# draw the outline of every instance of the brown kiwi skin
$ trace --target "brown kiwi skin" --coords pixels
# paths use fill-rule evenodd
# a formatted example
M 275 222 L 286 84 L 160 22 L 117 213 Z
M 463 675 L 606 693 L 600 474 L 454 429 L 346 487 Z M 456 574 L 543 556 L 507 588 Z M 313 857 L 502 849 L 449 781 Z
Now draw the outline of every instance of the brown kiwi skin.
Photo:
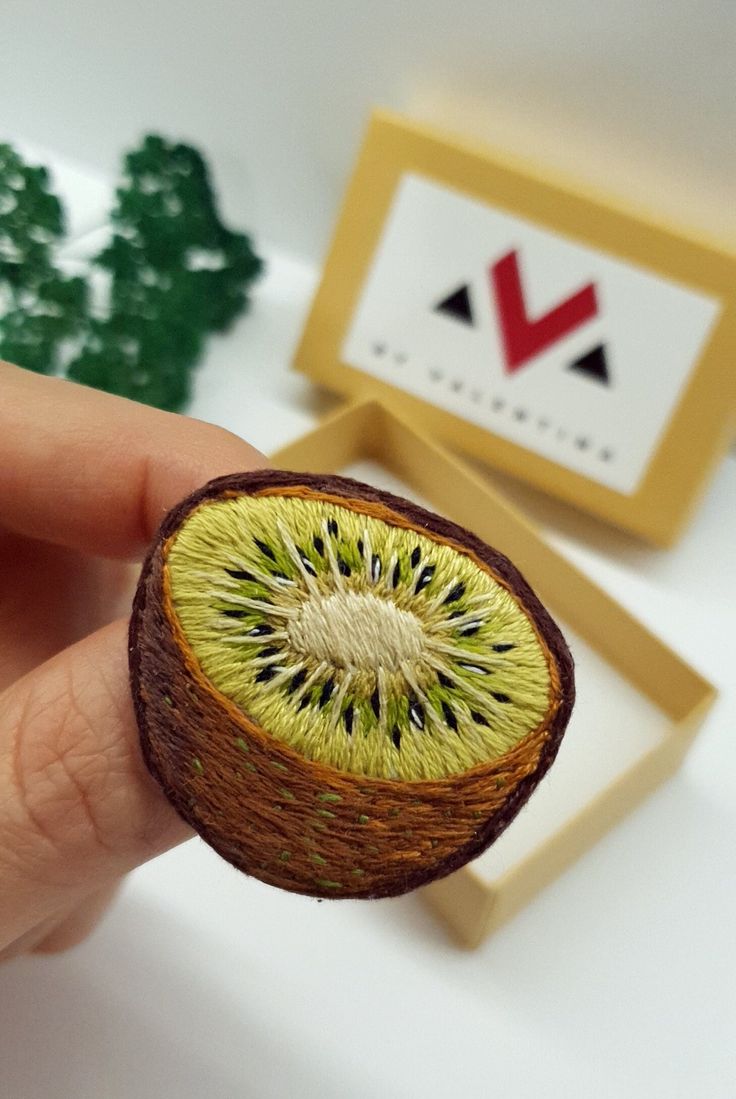
M 573 660 L 560 630 L 515 566 L 504 556 L 466 530 L 399 497 L 348 478 L 263 469 L 221 477 L 204 485 L 166 515 L 144 564 L 133 606 L 129 632 L 129 655 L 131 686 L 145 763 L 179 814 L 222 856 L 243 871 L 296 892 L 335 899 L 394 897 L 455 871 L 494 842 L 520 810 L 555 759 L 574 703 L 575 693 Z M 543 638 L 556 665 L 560 684 L 559 705 L 548 727 L 534 770 L 521 779 L 509 792 L 500 808 L 478 823 L 471 838 L 441 859 L 393 872 L 363 889 L 359 883 L 352 886 L 350 892 L 333 893 L 300 881 L 285 883 L 271 876 L 250 859 L 244 859 L 238 845 L 223 834 L 222 822 L 205 806 L 198 805 L 188 798 L 182 776 L 161 765 L 156 738 L 167 737 L 178 743 L 182 760 L 187 756 L 187 740 L 171 718 L 162 729 L 162 707 L 157 707 L 154 721 L 152 700 L 167 694 L 174 676 L 186 677 L 186 669 L 173 639 L 162 601 L 161 580 L 164 545 L 197 506 L 208 500 L 297 486 L 334 496 L 380 503 L 441 540 L 466 546 L 509 587 Z M 163 646 L 169 653 L 153 663 L 148 655 Z M 336 780 L 352 779 L 360 783 L 360 777 L 334 772 Z M 278 752 L 296 756 L 286 745 L 278 745 Z M 370 780 L 378 789 L 382 782 Z

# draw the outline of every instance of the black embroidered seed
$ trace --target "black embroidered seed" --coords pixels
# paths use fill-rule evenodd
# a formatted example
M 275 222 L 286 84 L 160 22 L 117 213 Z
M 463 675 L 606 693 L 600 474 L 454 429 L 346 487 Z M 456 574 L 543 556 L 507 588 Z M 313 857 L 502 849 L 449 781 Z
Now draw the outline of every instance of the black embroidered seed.
M 466 590 L 465 585 L 461 582 L 451 589 L 451 590 L 445 598 L 444 603 L 446 604 L 455 602 L 463 597 Z
M 313 543 L 314 547 L 320 556 L 324 556 L 324 543 L 321 537 L 317 536 L 313 536 Z
M 455 619 L 464 615 L 467 612 L 463 610 L 456 610 L 451 612 L 448 617 L 450 620 Z
M 291 694 L 300 688 L 306 680 L 308 674 L 306 669 L 302 669 L 296 673 L 291 680 L 287 688 L 287 693 Z
M 256 577 L 249 572 L 241 570 L 230 569 L 226 568 L 225 572 L 233 578 L 244 581 L 257 582 Z
M 371 567 L 371 574 L 373 582 L 377 582 L 381 575 L 382 571 L 382 564 L 379 555 L 375 554 L 372 556 Z
M 340 573 L 344 576 L 349 577 L 351 576 L 351 569 L 347 562 L 343 558 L 339 557 L 338 560 L 338 569 Z
M 448 725 L 453 731 L 457 731 L 458 724 L 456 716 L 449 704 L 443 701 L 442 704 L 442 709 L 445 720 Z
M 473 621 L 458 629 L 459 636 L 466 636 L 464 637 L 472 636 L 478 633 L 481 623 Z
M 306 572 L 315 577 L 317 574 L 315 569 L 302 547 L 296 546 L 298 552 L 303 566 Z
M 277 671 L 273 666 L 267 666 L 258 673 L 255 678 L 255 682 L 259 683 L 268 682 L 276 675 Z
M 281 651 L 278 646 L 268 646 L 262 650 L 259 654 L 259 658 L 266 658 L 275 655 Z
M 266 556 L 273 561 L 275 561 L 275 555 L 273 551 L 270 546 L 258 539 L 254 537 L 254 542 L 258 549 Z
M 506 652 L 511 650 L 516 646 L 511 643 L 502 643 L 500 644 L 494 644 L 492 647 L 493 651 L 500 653 Z
M 308 706 L 311 701 L 310 694 L 309 692 L 302 696 L 297 710 L 302 710 Z
M 255 626 L 248 631 L 248 636 L 256 637 L 268 635 L 274 633 L 274 628 L 266 623 L 262 623 Z M 241 612 L 237 612 L 239 615 Z
M 417 594 L 429 585 L 435 573 L 435 565 L 428 565 L 423 568 L 415 586 L 415 594 Z
M 412 553 L 410 560 L 412 568 L 416 568 L 421 558 L 421 553 L 420 548 L 421 547 L 417 546 Z
M 232 618 L 239 619 L 245 617 L 247 612 L 247 611 L 226 609 L 222 613 L 226 616 Z
M 493 697 L 497 701 L 501 703 L 511 703 L 512 700 L 507 694 L 499 692 L 492 692 Z
M 394 726 L 392 734 L 392 739 L 393 743 L 397 750 L 400 750 L 401 742 L 401 734 L 400 730 L 398 726 Z
M 364 544 L 362 539 L 358 539 L 357 544 L 358 553 L 362 557 L 364 554 Z
M 324 707 L 329 701 L 334 689 L 334 679 L 330 678 L 323 686 L 318 703 L 320 708 Z
M 401 578 L 401 574 L 400 563 L 397 562 L 394 568 L 392 576 L 392 586 L 394 589 L 397 588 Z
M 380 718 L 380 696 L 378 688 L 376 687 L 371 697 L 371 705 L 376 718 Z
M 422 706 L 415 700 L 410 700 L 409 705 L 409 716 L 410 720 L 417 728 L 422 729 L 424 728 L 424 711 Z
M 343 720 L 347 734 L 351 736 L 353 729 L 354 709 L 352 701 L 347 706 L 343 716 Z
M 439 682 L 442 686 L 453 688 L 455 687 L 455 681 L 441 671 L 437 671 L 437 675 Z
M 339 534 L 339 530 L 337 522 L 334 518 L 329 520 L 328 521 L 328 532 L 336 538 Z
M 489 722 L 484 715 L 477 711 L 471 711 L 471 717 L 475 723 L 485 726 L 488 726 Z

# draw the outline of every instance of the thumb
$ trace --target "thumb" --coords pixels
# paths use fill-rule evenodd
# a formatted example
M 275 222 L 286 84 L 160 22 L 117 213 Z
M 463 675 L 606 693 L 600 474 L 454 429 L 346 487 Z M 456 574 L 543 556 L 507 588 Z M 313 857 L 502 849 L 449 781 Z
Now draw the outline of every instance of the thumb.
M 127 624 L 120 620 L 73 645 L 9 687 L 0 697 L 0 950 L 29 929 L 95 891 L 104 889 L 127 871 L 192 835 L 147 771 L 142 757 L 128 681 Z

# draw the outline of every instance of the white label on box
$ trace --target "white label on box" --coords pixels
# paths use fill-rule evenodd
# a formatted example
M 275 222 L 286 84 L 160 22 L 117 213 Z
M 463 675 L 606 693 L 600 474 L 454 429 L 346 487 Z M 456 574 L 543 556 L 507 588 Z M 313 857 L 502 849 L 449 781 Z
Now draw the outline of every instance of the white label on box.
M 704 346 L 720 307 L 715 299 L 559 235 L 415 174 L 405 174 L 399 184 L 342 350 L 344 362 L 621 493 L 635 492 Z

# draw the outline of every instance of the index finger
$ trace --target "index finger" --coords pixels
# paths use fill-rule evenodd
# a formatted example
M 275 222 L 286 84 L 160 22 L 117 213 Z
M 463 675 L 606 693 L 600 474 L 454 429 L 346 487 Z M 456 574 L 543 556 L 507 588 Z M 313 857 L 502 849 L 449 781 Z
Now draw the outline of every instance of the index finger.
M 144 553 L 166 512 L 185 495 L 209 479 L 228 472 L 266 466 L 265 457 L 238 437 L 207 423 L 160 411 L 58 379 L 37 375 L 0 362 L 0 525 L 17 533 L 101 556 L 134 558 Z

